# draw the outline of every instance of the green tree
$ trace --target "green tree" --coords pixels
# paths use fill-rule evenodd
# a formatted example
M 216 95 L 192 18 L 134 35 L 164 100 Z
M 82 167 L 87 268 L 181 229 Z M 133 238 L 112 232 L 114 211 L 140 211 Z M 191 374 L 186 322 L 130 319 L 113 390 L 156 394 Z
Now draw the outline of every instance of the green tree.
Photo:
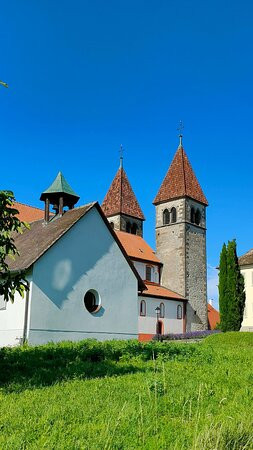
M 227 315 L 228 303 L 227 280 L 227 247 L 225 243 L 224 242 L 220 256 L 219 273 L 219 299 L 220 321 L 220 327 L 222 331 L 227 331 Z
M 15 245 L 14 237 L 15 233 L 22 233 L 23 227 L 29 228 L 28 224 L 24 222 L 21 222 L 17 216 L 18 212 L 13 206 L 15 198 L 11 191 L 0 191 L 0 294 L 7 301 L 9 300 L 14 301 L 14 297 L 16 290 L 23 298 L 25 290 L 28 290 L 28 283 L 23 272 L 11 272 L 9 269 L 9 264 L 10 258 L 15 260 L 15 256 L 18 255 L 18 251 Z
M 236 240 L 228 241 L 227 250 L 227 266 L 226 289 L 226 299 L 223 304 L 225 309 L 221 312 L 224 318 L 225 327 L 224 325 L 224 331 L 238 331 L 240 330 L 243 317 L 245 302 L 244 279 L 240 272 L 240 268 L 238 262 L 236 247 Z

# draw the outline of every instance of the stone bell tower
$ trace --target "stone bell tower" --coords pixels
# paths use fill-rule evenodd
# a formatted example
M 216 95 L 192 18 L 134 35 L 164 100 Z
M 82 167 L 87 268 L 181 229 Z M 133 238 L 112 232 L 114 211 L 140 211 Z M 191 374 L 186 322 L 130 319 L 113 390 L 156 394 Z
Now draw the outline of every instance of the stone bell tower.
M 156 208 L 156 243 L 157 255 L 163 264 L 161 279 L 161 284 L 170 289 L 182 295 L 188 300 L 186 308 L 186 331 L 194 331 L 207 329 L 207 279 L 206 256 L 206 209 L 208 203 L 195 175 L 182 144 L 182 135 L 180 135 L 180 143 L 172 162 L 153 203 Z
M 123 231 L 143 237 L 143 222 L 145 218 L 138 202 L 130 184 L 123 166 L 123 158 L 121 155 L 120 160 L 120 166 L 104 199 L 102 206 L 103 211 L 111 225 L 116 231 Z
M 75 193 L 66 180 L 60 171 L 57 176 L 49 188 L 42 193 L 40 199 L 45 202 L 45 217 L 44 215 L 45 222 L 49 222 L 50 216 L 50 205 L 52 205 L 54 211 L 56 216 L 62 216 L 64 212 L 64 208 L 67 207 L 70 209 L 73 209 L 75 204 L 76 204 L 80 197 Z

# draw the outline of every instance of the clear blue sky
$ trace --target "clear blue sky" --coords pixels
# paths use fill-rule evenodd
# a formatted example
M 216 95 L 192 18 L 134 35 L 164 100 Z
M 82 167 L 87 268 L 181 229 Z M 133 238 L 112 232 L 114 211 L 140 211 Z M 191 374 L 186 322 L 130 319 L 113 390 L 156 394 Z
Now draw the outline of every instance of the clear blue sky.
M 152 202 L 178 145 L 177 128 L 180 118 L 185 122 L 184 146 L 210 204 L 207 212 L 208 226 L 207 240 L 208 264 L 213 267 L 218 263 L 221 244 L 229 239 L 237 238 L 239 255 L 252 247 L 253 212 L 252 207 L 252 125 L 253 93 L 252 89 L 253 69 L 252 53 L 253 33 L 252 23 L 253 9 L 252 1 L 197 0 L 131 1 L 102 1 L 10 0 L 1 4 L 0 26 L 1 52 L 0 79 L 9 83 L 9 89 L 0 88 L 1 188 L 12 189 L 19 201 L 40 206 L 39 196 L 61 169 L 71 185 L 81 197 L 81 203 L 97 200 L 101 202 L 119 165 L 119 145 L 123 144 L 125 151 L 124 166 L 146 217 L 145 237 L 154 247 L 154 209 Z M 209 296 L 215 296 L 215 271 L 209 269 Z

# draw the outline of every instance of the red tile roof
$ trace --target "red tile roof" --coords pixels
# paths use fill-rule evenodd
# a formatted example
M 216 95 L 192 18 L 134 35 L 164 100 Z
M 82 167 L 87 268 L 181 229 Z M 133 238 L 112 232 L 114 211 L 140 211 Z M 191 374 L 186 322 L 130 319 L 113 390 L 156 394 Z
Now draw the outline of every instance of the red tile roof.
M 158 264 L 162 264 L 160 261 L 153 250 L 146 242 L 142 237 L 121 231 L 115 231 L 115 232 L 126 252 L 129 257 L 135 259 L 142 260 Z
M 44 218 L 44 210 L 34 207 L 18 202 L 14 202 L 13 208 L 17 209 L 19 212 L 18 216 L 21 221 L 30 222 L 36 221 Z
M 218 311 L 211 305 L 208 302 L 208 321 L 209 329 L 214 330 L 217 323 L 220 323 L 220 315 Z
M 122 213 L 145 221 L 145 218 L 134 193 L 132 189 L 124 169 L 120 167 L 110 187 L 102 204 L 102 209 L 104 213 L 107 217 Z
M 208 205 L 207 200 L 195 175 L 188 158 L 181 144 L 178 148 L 170 167 L 163 181 L 158 193 L 153 202 L 155 205 L 166 201 L 172 199 L 187 196 L 203 204 Z
M 119 240 L 115 234 L 108 221 L 104 215 L 100 206 L 97 202 L 94 202 L 83 206 L 66 211 L 62 217 L 60 217 L 56 220 L 50 221 L 45 227 L 44 220 L 37 220 L 32 223 L 29 230 L 25 229 L 22 234 L 15 235 L 15 243 L 19 252 L 19 256 L 17 256 L 15 260 L 10 260 L 9 264 L 9 268 L 14 271 L 19 270 L 26 270 L 35 262 L 77 222 L 89 211 L 94 207 L 96 209 L 121 250 L 126 260 L 138 281 L 138 287 L 140 291 L 145 290 L 146 286 L 137 271 Z
M 144 282 L 147 288 L 148 289 L 141 294 L 143 296 L 159 297 L 171 299 L 180 300 L 186 300 L 182 296 L 177 293 L 155 283 L 148 282 Z

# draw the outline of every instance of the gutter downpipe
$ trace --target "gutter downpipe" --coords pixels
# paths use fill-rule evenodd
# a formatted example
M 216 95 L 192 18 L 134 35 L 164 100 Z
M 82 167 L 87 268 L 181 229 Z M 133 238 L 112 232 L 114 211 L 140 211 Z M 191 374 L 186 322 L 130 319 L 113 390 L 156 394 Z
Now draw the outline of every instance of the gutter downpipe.
M 24 323 L 23 334 L 22 345 L 23 345 L 27 342 L 27 338 L 28 322 L 28 317 L 29 305 L 30 287 L 30 282 L 28 282 L 28 290 L 26 291 L 25 302 L 25 306 Z

